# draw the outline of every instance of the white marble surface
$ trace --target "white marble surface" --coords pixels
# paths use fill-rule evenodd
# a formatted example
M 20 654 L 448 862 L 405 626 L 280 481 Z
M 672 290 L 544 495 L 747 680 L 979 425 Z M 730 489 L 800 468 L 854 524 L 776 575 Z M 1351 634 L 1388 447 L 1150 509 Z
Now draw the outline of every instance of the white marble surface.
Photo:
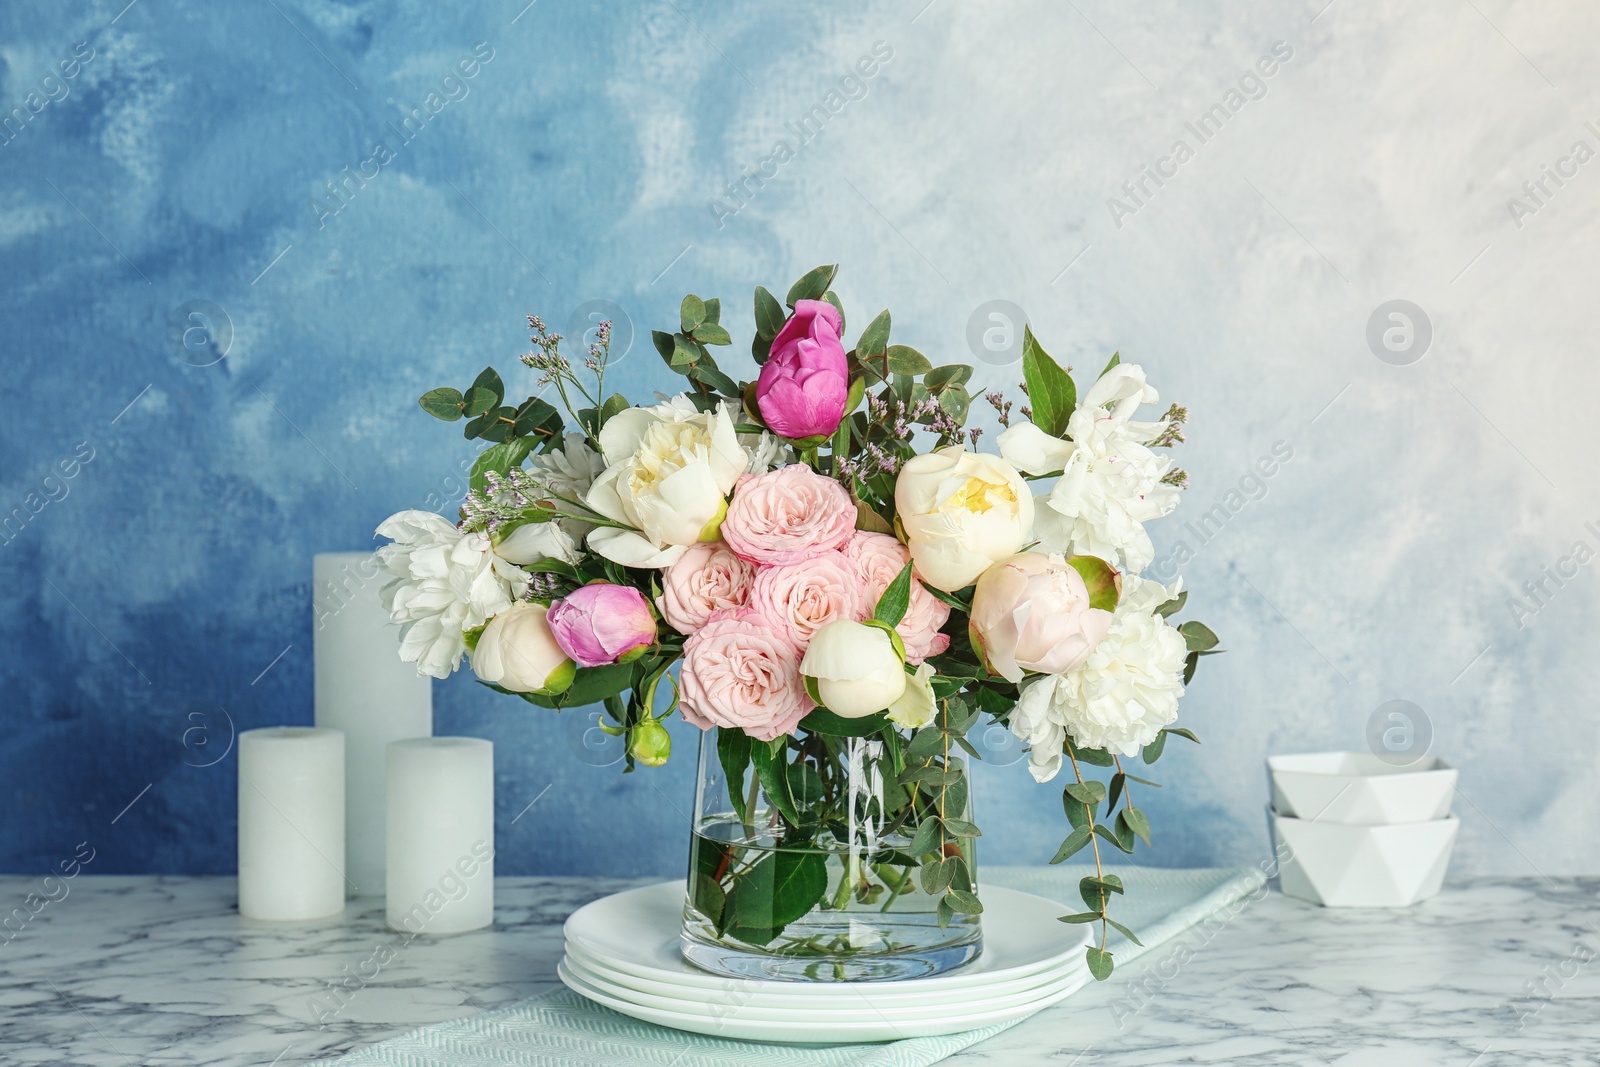
M 1191 1064 L 1468 1065 L 1600 1063 L 1600 962 L 1600 879 L 1492 879 L 1456 882 L 1435 900 L 1401 911 L 1327 911 L 1273 893 L 1211 931 L 1194 930 L 1129 966 L 1114 978 L 954 1058 L 998 1064 Z M 357 901 L 338 919 L 302 924 L 268 924 L 239 918 L 232 879 L 84 876 L 0 945 L 0 1061 L 6 1064 L 293 1065 L 385 1038 L 420 1024 L 492 1009 L 553 987 L 563 919 L 578 904 L 638 882 L 626 880 L 550 878 L 500 879 L 493 930 L 410 943 L 360 988 L 352 978 L 345 1006 L 320 1026 L 313 998 L 349 975 L 370 974 L 395 936 L 384 927 L 381 901 Z M 36 879 L 3 877 L 0 898 L 14 907 L 40 888 Z

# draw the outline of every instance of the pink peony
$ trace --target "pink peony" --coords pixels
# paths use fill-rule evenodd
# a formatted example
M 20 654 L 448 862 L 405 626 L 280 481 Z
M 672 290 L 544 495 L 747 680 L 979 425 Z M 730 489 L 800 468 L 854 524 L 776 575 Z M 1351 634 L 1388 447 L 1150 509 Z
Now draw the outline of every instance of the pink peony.
M 700 628 L 715 611 L 740 607 L 747 603 L 756 568 L 734 553 L 725 542 L 697 543 L 662 573 L 663 592 L 656 602 L 668 624 L 681 634 L 690 635 Z
M 1026 671 L 1055 675 L 1079 668 L 1108 633 L 1113 617 L 1112 612 L 1091 607 L 1088 586 L 1080 573 L 1061 556 L 1026 551 L 995 563 L 977 580 L 968 627 L 974 644 L 992 671 L 1013 682 L 1021 682 Z
M 657 638 L 657 626 L 644 595 L 633 587 L 598 582 L 580 588 L 551 605 L 547 617 L 548 625 L 558 646 L 581 666 L 590 667 L 612 664 L 630 652 L 650 646 Z
M 807 694 L 799 668 L 800 653 L 758 613 L 748 608 L 718 611 L 685 642 L 681 673 L 681 711 L 685 720 L 705 731 L 715 727 L 743 729 L 750 736 L 763 742 L 791 733 L 815 704 Z
M 858 530 L 845 545 L 843 551 L 857 566 L 863 589 L 862 620 L 870 615 L 884 592 L 910 559 L 908 548 L 892 536 Z M 950 616 L 951 608 L 928 592 L 913 573 L 908 609 L 896 629 L 904 643 L 908 660 L 919 665 L 925 660 L 946 650 L 950 642 L 949 636 L 939 632 Z
M 725 541 L 739 556 L 759 564 L 788 564 L 840 548 L 853 532 L 857 513 L 848 493 L 836 480 L 816 473 L 807 465 L 796 463 L 756 476 L 743 478 L 736 488 L 720 531 Z
M 834 433 L 844 415 L 849 390 L 847 357 L 841 340 L 843 324 L 840 312 L 825 300 L 798 300 L 793 314 L 774 338 L 768 360 L 763 366 L 756 385 L 757 408 L 769 428 L 784 438 L 795 439 Z
M 862 608 L 861 580 L 855 564 L 841 552 L 830 550 L 820 555 L 797 562 L 758 568 L 749 605 L 766 618 L 773 629 L 784 636 L 802 654 L 817 630 L 832 621 L 859 621 Z

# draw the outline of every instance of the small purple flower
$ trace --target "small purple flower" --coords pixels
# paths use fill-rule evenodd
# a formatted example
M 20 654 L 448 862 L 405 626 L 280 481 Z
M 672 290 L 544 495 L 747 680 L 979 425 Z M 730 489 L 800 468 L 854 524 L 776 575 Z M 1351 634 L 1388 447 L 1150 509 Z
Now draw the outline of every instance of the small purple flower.
M 581 587 L 550 607 L 547 622 L 558 646 L 582 667 L 592 667 L 612 664 L 634 652 L 649 647 L 657 640 L 657 624 L 642 593 L 634 587 L 595 583 Z

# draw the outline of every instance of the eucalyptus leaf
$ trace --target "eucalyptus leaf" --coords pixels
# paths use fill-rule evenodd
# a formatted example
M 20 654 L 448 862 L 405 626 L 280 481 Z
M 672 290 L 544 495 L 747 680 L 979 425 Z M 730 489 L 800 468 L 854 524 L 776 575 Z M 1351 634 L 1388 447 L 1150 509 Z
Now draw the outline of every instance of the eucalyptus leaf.
M 425 393 L 419 400 L 419 405 L 431 415 L 444 421 L 455 421 L 463 417 L 464 397 L 460 392 L 452 388 L 438 388 Z
M 1119 816 L 1138 837 L 1144 841 L 1148 847 L 1152 844 L 1149 822 L 1147 817 L 1141 809 L 1128 807 Z
M 889 368 L 892 374 L 914 376 L 924 374 L 933 368 L 931 362 L 917 350 L 905 345 L 892 345 L 887 350 Z
M 966 365 L 953 364 L 933 368 L 924 375 L 923 384 L 931 391 L 936 392 L 948 387 L 963 386 L 969 381 L 973 373 L 973 368 Z
M 491 367 L 486 367 L 475 379 L 472 385 L 472 389 L 483 388 L 487 389 L 494 394 L 494 404 L 498 405 L 504 400 L 505 388 L 500 375 Z
M 732 344 L 732 338 L 728 331 L 718 324 L 706 322 L 699 325 L 692 332 L 694 339 L 705 345 L 712 345 L 724 346 Z
M 945 899 L 950 901 L 953 911 L 962 914 L 978 914 L 983 912 L 983 905 L 977 896 L 969 890 L 951 889 L 947 893 Z
M 787 293 L 786 302 L 790 308 L 794 308 L 800 300 L 820 300 L 830 288 L 838 269 L 837 264 L 818 266 L 809 271 L 793 284 Z
M 464 406 L 461 413 L 469 418 L 479 416 L 492 409 L 499 403 L 500 397 L 491 389 L 485 386 L 479 386 L 475 385 L 468 390 L 464 397 Z
M 780 330 L 787 317 L 782 305 L 777 300 L 765 287 L 757 286 L 754 295 L 754 317 L 758 336 L 770 341 Z
M 879 313 L 863 331 L 855 346 L 858 359 L 868 361 L 882 357 L 887 349 L 887 344 L 891 326 L 891 315 L 887 309 Z
M 1081 825 L 1070 834 L 1062 843 L 1054 857 L 1049 862 L 1053 864 L 1060 863 L 1074 855 L 1083 848 L 1088 845 L 1093 834 L 1088 825 Z
M 1093 946 L 1089 946 L 1086 951 L 1086 960 L 1091 973 L 1096 980 L 1101 981 L 1108 979 L 1113 972 L 1114 966 L 1113 958 L 1111 953 Z
M 1184 636 L 1189 651 L 1205 651 L 1215 648 L 1219 641 L 1215 633 L 1202 623 L 1194 620 L 1190 620 L 1183 623 L 1177 627 L 1178 632 Z
M 1162 731 L 1155 739 L 1143 748 L 1142 755 L 1143 762 L 1148 765 L 1156 763 L 1163 751 L 1166 741 L 1166 732 Z
M 680 321 L 682 332 L 691 333 L 705 320 L 706 310 L 704 302 L 693 294 L 684 296 L 680 308 Z

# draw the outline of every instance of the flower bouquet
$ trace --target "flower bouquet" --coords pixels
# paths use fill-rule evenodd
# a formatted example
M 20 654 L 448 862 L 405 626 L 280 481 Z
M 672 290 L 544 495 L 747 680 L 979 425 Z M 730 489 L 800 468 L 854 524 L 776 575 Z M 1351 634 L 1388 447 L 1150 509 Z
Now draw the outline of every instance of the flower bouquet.
M 664 764 L 672 746 L 661 721 L 675 712 L 703 731 L 683 935 L 684 955 L 714 972 L 819 980 L 908 977 L 957 966 L 979 952 L 981 900 L 966 758 L 981 755 L 967 735 L 979 723 L 1000 723 L 1028 745 L 1033 778 L 1048 782 L 1069 767 L 1062 798 L 1069 831 L 1051 863 L 1091 849 L 1097 873 L 1080 885 L 1085 910 L 1062 920 L 1101 926 L 1086 961 L 1097 979 L 1112 972 L 1107 927 L 1135 936 L 1110 916 L 1122 882 L 1100 864 L 1103 848 L 1131 853 L 1151 832 L 1125 759 L 1154 763 L 1170 735 L 1195 736 L 1172 725 L 1184 686 L 1218 639 L 1200 622 L 1170 623 L 1188 594 L 1138 575 L 1154 554 L 1143 523 L 1171 512 L 1186 478 L 1163 450 L 1182 441 L 1183 408 L 1140 422 L 1137 410 L 1158 400 L 1140 368 L 1113 360 L 1079 399 L 1073 378 L 1025 332 L 1020 420 L 1002 392 L 985 395 L 1000 426 L 996 455 L 976 450 L 983 429 L 968 426 L 971 366 L 933 364 L 913 347 L 890 343 L 890 312 L 875 316 L 847 350 L 845 315 L 826 265 L 804 274 L 782 302 L 759 286 L 754 301 L 756 381 L 736 381 L 710 354 L 732 342 L 717 299 L 683 298 L 677 331 L 653 333 L 655 347 L 686 389 L 645 407 L 605 390 L 610 325 L 602 323 L 576 368 L 560 337 L 530 316 L 538 393 L 513 406 L 492 367 L 465 389 L 437 388 L 420 397 L 422 409 L 484 441 L 458 521 L 410 510 L 383 523 L 386 606 L 401 627 L 401 657 L 445 678 L 467 654 L 480 682 L 546 709 L 604 706 L 606 730 L 626 738 L 627 770 Z

